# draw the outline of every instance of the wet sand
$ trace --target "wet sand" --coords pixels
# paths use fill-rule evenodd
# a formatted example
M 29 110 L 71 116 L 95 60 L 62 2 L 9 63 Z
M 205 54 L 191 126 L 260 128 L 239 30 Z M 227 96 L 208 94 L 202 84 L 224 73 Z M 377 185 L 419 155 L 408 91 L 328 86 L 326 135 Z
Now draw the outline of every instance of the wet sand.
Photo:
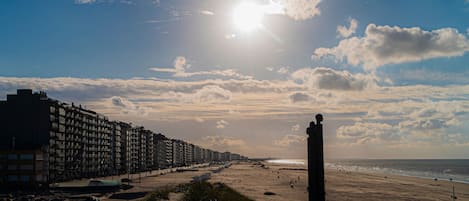
M 425 201 L 428 200 L 451 200 L 450 195 L 452 187 L 452 183 L 448 181 L 425 179 L 401 176 L 352 172 L 347 172 L 335 170 L 326 170 L 326 199 L 339 201 L 346 200 L 417 200 Z M 307 180 L 307 170 L 292 170 L 292 168 L 300 169 L 304 169 L 304 166 L 292 165 L 281 165 L 266 163 L 264 168 L 258 165 L 254 165 L 249 163 L 240 163 L 222 171 L 221 173 L 213 175 L 211 182 L 223 182 L 243 194 L 255 200 L 283 201 L 288 200 L 292 201 L 296 200 L 307 201 L 307 195 L 306 186 Z M 457 201 L 469 200 L 469 184 L 454 183 L 456 191 Z M 263 195 L 268 191 L 277 195 Z

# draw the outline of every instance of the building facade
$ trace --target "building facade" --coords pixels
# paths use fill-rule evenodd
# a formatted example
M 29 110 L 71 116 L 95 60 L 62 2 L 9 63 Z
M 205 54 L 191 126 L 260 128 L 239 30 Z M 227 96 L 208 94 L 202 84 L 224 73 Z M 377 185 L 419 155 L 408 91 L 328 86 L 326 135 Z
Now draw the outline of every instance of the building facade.
M 222 160 L 222 154 L 176 139 L 169 139 L 162 135 L 146 129 L 142 126 L 133 126 L 129 123 L 109 120 L 106 116 L 85 108 L 80 105 L 70 104 L 49 98 L 46 93 L 42 92 L 33 93 L 31 89 L 19 89 L 16 94 L 8 94 L 6 100 L 0 101 L 0 120 L 3 131 L 0 136 L 0 184 L 4 185 L 21 183 L 26 184 L 34 183 L 38 185 L 83 178 L 90 178 L 111 175 L 128 172 L 134 173 L 143 171 L 188 165 L 205 162 Z

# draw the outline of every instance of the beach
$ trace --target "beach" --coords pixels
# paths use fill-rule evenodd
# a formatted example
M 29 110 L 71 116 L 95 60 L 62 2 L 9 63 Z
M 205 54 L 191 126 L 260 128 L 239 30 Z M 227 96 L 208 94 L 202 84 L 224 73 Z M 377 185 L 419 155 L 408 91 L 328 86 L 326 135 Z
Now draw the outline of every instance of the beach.
M 456 190 L 457 200 L 469 200 L 469 184 L 459 183 L 440 180 L 425 179 L 421 178 L 383 174 L 352 172 L 334 169 L 326 169 L 325 175 L 326 183 L 326 199 L 331 201 L 354 200 L 417 200 L 421 201 L 440 200 L 450 200 L 453 183 Z M 277 201 L 307 201 L 307 172 L 304 165 L 284 164 L 276 164 L 264 162 L 234 162 L 232 166 L 217 173 L 211 173 L 212 177 L 208 181 L 212 183 L 220 182 L 225 184 L 244 195 L 254 200 Z M 146 193 L 159 189 L 171 187 L 190 182 L 192 177 L 210 172 L 217 166 L 201 168 L 197 171 L 175 172 L 162 175 L 143 177 L 140 182 L 134 179 L 133 188 L 104 196 L 101 200 L 142 200 Z M 177 200 L 182 197 L 182 193 L 171 193 L 170 200 Z
M 368 173 L 351 172 L 331 169 L 326 169 L 325 175 L 326 183 L 326 199 L 335 201 L 350 200 L 447 200 L 451 200 L 450 195 L 452 188 L 452 184 L 455 185 L 457 200 L 469 200 L 469 184 L 458 183 L 452 183 L 448 181 L 417 178 L 413 177 Z M 213 176 L 211 182 L 223 182 L 238 191 L 242 194 L 256 200 L 282 201 L 287 200 L 295 201 L 293 200 L 303 201 L 307 200 L 307 172 L 304 166 L 298 165 L 290 165 L 263 163 L 264 166 L 247 163 L 239 163 L 223 171 L 219 174 Z M 275 195 L 264 195 L 265 191 L 275 193 Z M 293 187 L 289 184 L 293 183 Z

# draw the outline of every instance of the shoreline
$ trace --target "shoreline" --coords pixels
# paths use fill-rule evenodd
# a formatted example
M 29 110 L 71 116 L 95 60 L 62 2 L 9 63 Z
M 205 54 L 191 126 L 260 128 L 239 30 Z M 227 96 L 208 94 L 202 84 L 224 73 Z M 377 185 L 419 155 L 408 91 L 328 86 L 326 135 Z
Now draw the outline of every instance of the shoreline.
M 412 174 L 400 173 L 402 174 L 391 172 L 382 171 L 364 170 L 358 170 L 342 169 L 342 171 L 346 171 L 359 173 L 376 174 L 388 175 L 401 176 L 417 178 L 422 179 L 434 180 L 436 179 L 439 181 L 445 181 L 452 182 L 456 183 L 467 184 L 469 185 L 469 181 L 454 179 L 454 177 L 449 177 L 436 176 L 432 177 L 428 176 L 423 176 Z M 330 170 L 337 170 L 340 168 L 332 167 L 325 167 L 325 169 Z M 455 177 L 465 177 L 469 178 L 469 174 L 468 176 L 460 175 L 455 175 Z M 401 170 L 389 168 L 395 171 L 401 171 Z M 453 178 L 452 181 L 450 181 L 450 178 Z M 367 167 L 362 167 L 365 168 Z
M 409 171 L 401 170 L 393 168 L 385 168 L 392 171 L 380 171 L 372 170 L 372 168 L 363 166 L 352 166 L 342 165 L 331 162 L 325 161 L 325 169 L 336 170 L 341 169 L 344 171 L 348 171 L 360 173 L 382 174 L 400 176 L 414 177 L 417 178 L 434 180 L 435 178 L 439 180 L 446 181 L 450 181 L 450 178 L 452 178 L 452 182 L 465 184 L 469 184 L 469 180 L 463 180 L 457 179 L 462 177 L 469 178 L 469 175 L 462 175 L 458 174 L 452 175 L 446 175 L 444 176 L 440 175 L 428 176 L 418 175 L 422 172 L 417 171 L 413 174 Z M 290 165 L 295 166 L 302 167 L 307 169 L 306 159 L 276 159 L 272 160 L 267 160 L 262 161 L 267 164 L 284 165 Z M 275 162 L 271 161 L 291 161 L 295 161 L 291 163 Z M 466 159 L 454 159 L 457 160 L 468 160 Z M 418 160 L 428 160 L 426 159 L 415 159 Z M 302 163 L 297 162 L 302 160 Z M 402 173 L 395 173 L 397 172 L 404 172 Z M 414 160 L 413 158 L 408 160 Z M 446 160 L 445 158 L 440 160 Z M 401 159 L 395 159 L 398 160 L 403 160 Z M 434 173 L 437 174 L 439 173 Z
M 379 200 L 449 200 L 453 184 L 455 187 L 458 200 L 469 200 L 469 184 L 441 180 L 435 181 L 431 179 L 390 174 L 374 173 L 368 173 L 349 171 L 341 171 L 329 168 L 325 170 L 326 194 L 327 200 L 365 200 L 363 201 Z M 232 167 L 225 170 L 219 175 L 214 175 L 210 182 L 223 182 L 232 188 L 254 200 L 287 200 L 296 201 L 307 200 L 307 172 L 304 165 L 287 165 L 267 163 L 262 163 L 264 166 L 251 163 L 236 164 Z M 269 196 L 263 195 L 267 192 L 272 192 L 276 195 Z

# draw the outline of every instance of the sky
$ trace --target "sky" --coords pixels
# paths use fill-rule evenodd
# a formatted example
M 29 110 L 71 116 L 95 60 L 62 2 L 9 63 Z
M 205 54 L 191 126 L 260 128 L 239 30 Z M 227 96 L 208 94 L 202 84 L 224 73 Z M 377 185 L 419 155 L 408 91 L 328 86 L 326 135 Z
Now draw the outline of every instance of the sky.
M 214 150 L 235 152 L 254 157 L 306 158 L 306 128 L 318 112 L 324 115 L 324 138 L 326 158 L 469 158 L 469 38 L 469 0 L 370 1 L 366 0 L 141 0 L 77 0 L 31 1 L 0 1 L 0 100 L 20 87 L 44 91 L 52 98 L 83 105 L 116 120 L 132 122 L 172 138 L 182 139 Z

